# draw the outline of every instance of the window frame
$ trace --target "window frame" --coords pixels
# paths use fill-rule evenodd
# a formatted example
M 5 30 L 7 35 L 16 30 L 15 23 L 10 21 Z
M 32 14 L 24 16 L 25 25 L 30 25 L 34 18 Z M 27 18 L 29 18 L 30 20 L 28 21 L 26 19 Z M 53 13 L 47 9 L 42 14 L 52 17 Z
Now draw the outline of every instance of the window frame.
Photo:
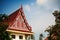
M 14 39 L 17 37 L 15 35 L 11 35 L 11 38 Z
M 19 39 L 23 39 L 23 36 L 21 35 L 20 34 Z

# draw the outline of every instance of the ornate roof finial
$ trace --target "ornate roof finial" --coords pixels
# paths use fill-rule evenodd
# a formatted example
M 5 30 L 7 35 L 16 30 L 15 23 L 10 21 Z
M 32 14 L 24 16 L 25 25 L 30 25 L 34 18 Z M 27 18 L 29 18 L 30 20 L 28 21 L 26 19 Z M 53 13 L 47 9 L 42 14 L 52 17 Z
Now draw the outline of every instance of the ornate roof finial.
M 23 9 L 22 4 L 21 5 L 21 9 Z
M 20 11 L 23 12 L 23 8 L 21 3 Z

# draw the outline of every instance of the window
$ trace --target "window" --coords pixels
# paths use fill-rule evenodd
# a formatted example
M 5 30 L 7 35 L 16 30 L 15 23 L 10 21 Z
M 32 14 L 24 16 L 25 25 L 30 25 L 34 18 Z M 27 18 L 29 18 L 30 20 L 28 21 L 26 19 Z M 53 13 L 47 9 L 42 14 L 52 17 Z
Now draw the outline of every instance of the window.
M 12 38 L 15 39 L 15 35 L 11 35 Z
M 23 36 L 19 36 L 19 39 L 23 39 Z

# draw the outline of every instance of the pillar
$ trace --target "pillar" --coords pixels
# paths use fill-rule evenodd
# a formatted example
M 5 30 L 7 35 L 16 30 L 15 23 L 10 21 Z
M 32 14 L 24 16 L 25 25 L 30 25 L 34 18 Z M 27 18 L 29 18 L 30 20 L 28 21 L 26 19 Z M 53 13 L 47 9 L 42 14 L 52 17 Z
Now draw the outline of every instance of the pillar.
M 25 35 L 23 35 L 23 40 L 25 40 Z

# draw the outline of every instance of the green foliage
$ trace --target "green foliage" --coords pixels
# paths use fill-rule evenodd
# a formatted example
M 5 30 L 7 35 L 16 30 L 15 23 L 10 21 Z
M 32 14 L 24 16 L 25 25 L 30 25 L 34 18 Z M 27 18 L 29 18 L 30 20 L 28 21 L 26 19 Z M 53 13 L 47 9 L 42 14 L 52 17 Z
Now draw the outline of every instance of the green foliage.
M 4 22 L 0 23 L 0 32 L 5 31 L 6 30 L 8 26 L 7 23 L 2 23 Z
M 57 37 L 58 37 L 57 40 L 60 40 L 60 11 L 54 11 L 53 16 L 54 14 L 56 21 L 55 19 L 56 24 L 52 26 L 49 26 L 49 29 L 44 30 L 48 32 L 49 32 L 49 38 L 52 39 L 51 36 L 51 35 L 56 33 Z
M 0 21 L 1 23 L 4 19 L 8 19 L 8 16 L 5 14 L 0 14 Z
M 3 20 L 8 18 L 9 17 L 5 14 L 0 14 L 0 40 L 11 40 L 10 35 L 9 37 L 10 33 L 5 30 L 8 28 L 8 24 L 3 22 Z
M 34 35 L 31 35 L 31 39 L 35 40 L 35 39 Z
M 10 35 L 9 32 L 6 31 L 6 30 L 8 27 L 7 23 L 0 23 L 0 40 L 11 40 L 10 36 L 8 35 Z
M 40 34 L 41 37 L 43 37 L 43 34 Z
M 39 37 L 39 40 L 43 40 L 42 37 L 43 39 L 43 34 L 41 33 Z

